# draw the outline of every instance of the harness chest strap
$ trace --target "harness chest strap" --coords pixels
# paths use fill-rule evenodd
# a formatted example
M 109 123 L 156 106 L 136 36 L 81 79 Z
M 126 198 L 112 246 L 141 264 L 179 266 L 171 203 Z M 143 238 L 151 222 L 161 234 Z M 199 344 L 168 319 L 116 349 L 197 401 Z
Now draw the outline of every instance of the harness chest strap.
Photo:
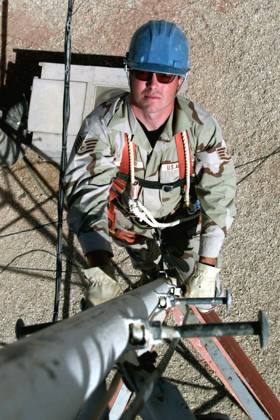
M 167 184 L 162 184 L 157 181 L 151 181 L 138 179 L 134 177 L 134 165 L 130 165 L 130 161 L 135 160 L 136 154 L 136 145 L 130 142 L 127 134 L 124 135 L 124 143 L 120 165 L 118 173 L 112 184 L 111 189 L 115 193 L 115 197 L 119 194 L 123 193 L 129 181 L 138 181 L 140 185 L 146 188 L 161 189 L 163 185 L 169 185 L 172 187 L 182 186 L 185 191 L 190 183 L 190 178 L 193 174 L 193 168 L 190 147 L 189 136 L 187 132 L 175 134 L 175 142 L 177 151 L 179 168 L 179 181 L 172 182 Z M 133 149 L 134 160 L 132 155 L 131 154 L 130 148 L 132 144 Z

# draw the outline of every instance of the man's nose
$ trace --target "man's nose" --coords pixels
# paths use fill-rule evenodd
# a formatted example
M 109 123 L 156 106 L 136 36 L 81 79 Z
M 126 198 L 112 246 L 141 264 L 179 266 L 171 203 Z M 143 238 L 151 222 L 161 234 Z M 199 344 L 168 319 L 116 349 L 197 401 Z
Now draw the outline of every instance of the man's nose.
M 149 78 L 146 83 L 148 87 L 149 86 L 152 86 L 157 84 L 158 82 L 156 76 L 156 74 L 155 73 L 151 73 L 150 77 Z

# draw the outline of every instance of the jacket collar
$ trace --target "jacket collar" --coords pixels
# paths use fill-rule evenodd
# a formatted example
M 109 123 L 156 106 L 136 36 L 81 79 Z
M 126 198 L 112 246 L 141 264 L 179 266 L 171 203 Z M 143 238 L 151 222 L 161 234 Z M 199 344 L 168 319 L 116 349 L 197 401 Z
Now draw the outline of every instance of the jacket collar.
M 146 145 L 150 147 L 149 142 L 141 126 L 135 117 L 131 109 L 129 102 L 129 94 L 127 94 L 120 101 L 118 108 L 117 103 L 113 103 L 111 110 L 115 107 L 115 111 L 111 119 L 108 124 L 108 128 L 126 133 L 130 136 L 133 135 L 135 143 L 143 146 Z M 175 100 L 175 106 L 173 111 L 169 117 L 160 138 L 165 141 L 171 141 L 176 134 L 180 132 L 185 131 L 191 127 L 192 123 L 191 114 L 188 109 L 188 102 L 183 98 L 177 97 Z

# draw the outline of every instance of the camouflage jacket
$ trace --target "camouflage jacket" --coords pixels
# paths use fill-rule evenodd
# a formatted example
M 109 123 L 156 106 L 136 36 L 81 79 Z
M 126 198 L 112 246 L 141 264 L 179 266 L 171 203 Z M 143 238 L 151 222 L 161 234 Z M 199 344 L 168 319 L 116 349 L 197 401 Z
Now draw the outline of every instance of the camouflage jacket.
M 68 206 L 68 218 L 70 229 L 77 234 L 85 254 L 98 249 L 106 250 L 112 253 L 108 228 L 107 211 L 110 187 L 120 164 L 125 133 L 132 137 L 132 142 L 136 145 L 135 174 L 138 178 L 163 183 L 169 183 L 179 180 L 178 157 L 174 137 L 177 132 L 188 131 L 194 170 L 192 181 L 194 191 L 200 202 L 202 226 L 200 245 L 200 255 L 214 258 L 218 256 L 228 229 L 231 225 L 235 211 L 234 203 L 235 189 L 235 174 L 233 162 L 228 154 L 221 130 L 214 118 L 197 105 L 186 99 L 178 97 L 175 102 L 175 108 L 153 150 L 142 128 L 131 111 L 128 93 L 109 100 L 98 107 L 84 120 L 71 153 L 66 174 L 66 194 Z M 140 201 L 146 206 L 155 218 L 162 220 L 176 209 L 182 200 L 181 187 L 175 188 L 170 191 L 158 190 L 142 187 L 139 197 Z M 148 237 L 150 233 L 129 222 L 125 229 Z M 126 203 L 126 199 L 129 194 L 129 188 L 123 194 L 122 203 Z

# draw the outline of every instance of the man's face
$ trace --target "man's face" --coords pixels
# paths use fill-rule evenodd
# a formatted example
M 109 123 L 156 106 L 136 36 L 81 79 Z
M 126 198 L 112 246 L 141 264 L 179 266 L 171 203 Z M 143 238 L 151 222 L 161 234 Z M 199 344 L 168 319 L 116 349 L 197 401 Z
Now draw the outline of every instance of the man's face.
M 168 83 L 161 83 L 158 81 L 155 73 L 149 73 L 150 77 L 147 81 L 143 81 L 136 78 L 134 73 L 132 70 L 130 73 L 131 101 L 131 104 L 142 111 L 146 113 L 156 113 L 160 112 L 169 114 L 172 110 L 174 105 L 174 99 L 176 95 L 177 91 L 180 86 L 182 82 L 182 78 L 176 76 L 172 82 Z

